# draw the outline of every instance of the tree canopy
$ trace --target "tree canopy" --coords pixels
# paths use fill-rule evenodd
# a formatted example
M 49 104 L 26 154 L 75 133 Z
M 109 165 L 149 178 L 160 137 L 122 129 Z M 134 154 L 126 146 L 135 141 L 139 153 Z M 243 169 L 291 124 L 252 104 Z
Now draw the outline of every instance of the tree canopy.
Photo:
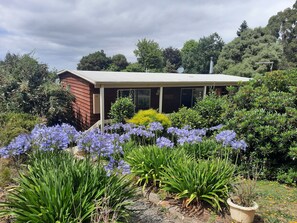
M 163 49 L 163 54 L 165 65 L 166 72 L 176 72 L 176 70 L 180 67 L 182 62 L 181 57 L 181 53 L 179 49 L 171 47 L 166 47 L 168 48 Z
M 185 43 L 181 51 L 182 53 L 182 64 L 184 68 L 186 73 L 209 73 L 210 59 L 212 56 L 215 64 L 217 60 L 224 45 L 224 43 L 220 36 L 216 33 L 214 33 L 209 36 L 201 38 L 200 38 L 198 42 L 194 40 L 190 40 Z
M 237 36 L 240 36 L 242 32 L 243 32 L 248 29 L 248 26 L 246 21 L 244 20 L 240 26 L 237 32 Z
M 113 56 L 112 55 L 111 62 L 111 63 L 108 69 L 108 70 L 113 71 L 121 71 L 125 69 L 129 64 L 127 61 L 126 57 L 122 54 L 117 54 Z
M 260 62 L 273 62 L 273 70 L 278 69 L 282 61 L 283 57 L 283 47 L 277 40 L 274 36 L 267 34 L 263 28 L 257 28 L 253 29 L 248 29 L 239 36 L 229 43 L 225 45 L 218 59 L 218 61 L 215 67 L 215 71 L 218 73 L 223 73 L 240 76 L 251 77 L 258 73 L 264 73 L 270 70 L 271 66 L 270 64 L 262 63 Z
M 277 13 L 277 15 L 272 16 L 269 20 L 266 28 L 269 33 L 277 38 L 279 38 L 284 48 L 284 54 L 286 59 L 289 63 L 288 66 L 292 67 L 296 67 L 297 65 L 297 53 L 296 55 L 297 49 L 297 1 L 296 1 L 292 8 L 288 8 L 283 11 Z
M 134 50 L 134 53 L 137 58 L 138 63 L 142 66 L 145 70 L 148 69 L 152 72 L 153 71 L 160 71 L 163 67 L 163 54 L 161 49 L 160 48 L 158 43 L 152 40 L 148 40 L 145 38 L 143 39 L 138 41 L 137 45 L 137 49 Z
M 80 70 L 85 70 L 96 71 L 107 70 L 109 66 L 111 63 L 111 59 L 107 57 L 103 50 L 88 54 L 90 55 L 84 56 L 83 56 L 77 66 L 77 69 Z
M 70 93 L 62 88 L 59 84 L 55 83 L 57 77 L 56 72 L 49 72 L 46 64 L 40 63 L 29 54 L 19 55 L 8 53 L 3 61 L 0 61 L 0 78 L 1 82 L 0 89 L 0 110 L 3 112 L 10 112 L 27 113 L 47 117 L 48 124 L 55 124 L 61 122 L 66 122 L 71 123 L 73 120 L 71 115 L 72 113 L 72 106 L 71 104 L 74 99 Z

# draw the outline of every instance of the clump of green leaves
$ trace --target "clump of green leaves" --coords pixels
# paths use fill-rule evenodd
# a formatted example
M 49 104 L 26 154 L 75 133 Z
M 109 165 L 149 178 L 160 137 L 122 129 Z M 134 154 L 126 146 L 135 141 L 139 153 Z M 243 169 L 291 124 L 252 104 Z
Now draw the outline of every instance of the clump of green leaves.
M 184 155 L 175 160 L 162 172 L 161 177 L 163 184 L 162 189 L 169 192 L 177 195 L 177 198 L 183 199 L 185 205 L 187 206 L 193 204 L 199 205 L 202 202 L 206 202 L 218 210 L 221 210 L 221 204 L 225 202 L 225 197 L 226 199 L 230 188 L 235 167 L 229 161 L 220 159 L 204 160 L 197 160 L 188 156 Z
M 297 183 L 297 168 L 290 168 L 287 170 L 280 170 L 277 175 L 277 179 L 280 183 L 284 183 L 290 185 L 296 185 Z
M 190 144 L 186 143 L 182 145 L 179 146 L 179 148 L 184 149 L 188 155 L 195 157 L 197 159 L 207 159 L 211 157 L 220 157 L 226 153 L 228 153 L 227 150 L 231 148 L 225 148 L 220 144 L 213 139 L 209 138 L 207 139 L 205 139 L 198 143 Z
M 195 104 L 194 108 L 202 118 L 201 121 L 201 126 L 198 127 L 200 128 L 205 127 L 207 128 L 219 125 L 225 123 L 226 121 L 225 119 L 228 108 L 231 106 L 226 97 L 222 97 L 217 95 L 213 93 L 212 93 L 208 95 L 204 98 L 205 99 L 199 101 Z
M 144 186 L 144 187 L 148 186 L 152 186 L 159 187 L 161 182 L 160 174 L 164 169 L 170 162 L 174 162 L 174 154 L 172 150 L 164 148 L 159 148 L 156 146 L 148 146 L 136 148 L 129 152 L 125 158 L 126 162 L 130 165 L 131 172 L 139 178 L 137 183 Z
M 201 127 L 202 122 L 202 118 L 196 110 L 189 108 L 183 107 L 178 110 L 178 112 L 171 113 L 170 116 L 169 116 L 173 126 L 180 128 L 182 128 L 185 126 L 189 126 L 192 128 L 197 128 Z
M 134 114 L 135 106 L 133 103 L 132 99 L 129 97 L 122 97 L 124 98 L 119 98 L 111 105 L 110 116 L 114 123 L 126 123 L 126 120 L 132 118 Z
M 119 218 L 126 216 L 125 204 L 126 199 L 132 198 L 133 192 L 130 186 L 130 182 L 126 179 L 115 175 L 107 176 L 106 172 L 103 167 L 92 163 L 88 159 L 80 160 L 74 158 L 71 154 L 63 152 L 57 153 L 48 152 L 46 153 L 37 153 L 33 156 L 27 171 L 25 173 L 21 173 L 18 181 L 19 186 L 8 194 L 7 202 L 1 204 L 6 208 L 1 210 L 2 214 L 13 215 L 17 222 L 33 222 L 40 223 L 44 222 L 53 223 L 59 222 L 63 223 L 90 222 L 91 216 L 96 207 L 95 201 L 100 201 L 105 197 L 109 197 L 109 208 L 112 210 L 110 214 L 117 210 Z

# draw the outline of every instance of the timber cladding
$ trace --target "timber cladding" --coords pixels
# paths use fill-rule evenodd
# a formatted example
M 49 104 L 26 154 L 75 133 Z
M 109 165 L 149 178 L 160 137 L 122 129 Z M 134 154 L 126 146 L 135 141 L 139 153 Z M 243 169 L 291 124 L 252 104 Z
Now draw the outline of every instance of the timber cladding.
M 88 128 L 98 121 L 100 118 L 98 114 L 93 114 L 93 93 L 100 93 L 97 91 L 99 90 L 94 88 L 94 85 L 83 79 L 79 77 L 68 72 L 65 73 L 59 76 L 62 84 L 65 88 L 69 89 L 72 94 L 73 94 L 75 98 L 75 102 L 73 104 L 73 109 L 76 121 L 76 126 L 81 129 L 86 129 Z

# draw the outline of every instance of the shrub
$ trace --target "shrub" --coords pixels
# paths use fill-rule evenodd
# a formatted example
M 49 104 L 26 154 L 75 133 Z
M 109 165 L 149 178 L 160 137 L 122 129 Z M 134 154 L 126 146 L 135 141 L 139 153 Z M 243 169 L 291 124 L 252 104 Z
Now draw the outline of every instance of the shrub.
M 243 109 L 235 112 L 233 118 L 229 120 L 227 127 L 231 129 L 236 129 L 239 136 L 245 140 L 249 146 L 247 150 L 248 154 L 253 153 L 255 154 L 257 159 L 267 159 L 266 168 L 270 170 L 268 171 L 266 177 L 275 179 L 277 169 L 284 163 L 292 162 L 288 155 L 290 146 L 297 141 L 297 137 L 296 126 L 288 120 L 288 114 L 284 114 L 268 112 L 263 109 L 253 109 L 249 110 Z
M 286 171 L 282 170 L 278 172 L 277 176 L 277 180 L 281 183 L 284 183 L 290 185 L 296 185 L 297 181 L 297 168 L 290 168 Z
M 203 125 L 199 127 L 207 127 L 207 128 L 215 126 L 222 124 L 226 122 L 225 119 L 227 111 L 229 107 L 229 104 L 227 98 L 215 95 L 216 94 L 211 94 L 207 96 L 202 100 L 198 101 L 195 105 L 194 108 L 202 118 L 201 120 L 202 124 Z
M 48 152 L 42 153 L 36 153 L 32 158 L 27 173 L 21 174 L 18 180 L 19 186 L 12 192 L 8 194 L 8 198 L 6 203 L 1 205 L 7 208 L 1 212 L 14 215 L 17 222 L 33 222 L 40 223 L 44 222 L 53 223 L 59 222 L 63 223 L 80 222 L 90 222 L 91 215 L 95 210 L 95 201 L 101 202 L 103 198 L 109 197 L 109 208 L 113 210 L 110 214 L 116 210 L 119 217 L 123 217 L 126 213 L 124 200 L 132 197 L 133 191 L 130 186 L 130 182 L 124 178 L 112 174 L 109 178 L 104 169 L 98 165 L 93 164 L 87 160 L 77 160 L 71 154 L 63 152 L 56 153 Z
M 202 118 L 199 114 L 198 112 L 193 109 L 184 107 L 183 107 L 178 110 L 178 112 L 171 113 L 169 117 L 172 123 L 172 126 L 179 127 L 177 128 L 182 128 L 186 126 L 190 126 L 192 128 L 198 128 L 202 126 Z
M 0 136 L 0 147 L 8 145 L 9 142 L 14 138 L 23 133 L 28 133 L 33 129 L 35 125 L 42 122 L 42 121 L 39 117 L 28 114 L 22 113 L 4 113 L 0 114 L 0 129 L 1 127 Z
M 154 109 L 151 109 L 147 110 L 140 110 L 137 114 L 136 113 L 132 119 L 128 120 L 129 123 L 132 123 L 138 125 L 142 125 L 147 126 L 151 123 L 153 122 L 157 122 L 161 123 L 164 127 L 169 127 L 171 124 L 171 122 L 168 117 L 164 114 L 159 113 L 155 110 Z
M 127 119 L 130 119 L 134 114 L 135 106 L 133 103 L 132 99 L 128 97 L 122 97 L 124 98 L 119 98 L 111 105 L 111 109 L 109 114 L 114 123 L 125 123 Z
M 198 204 L 201 202 L 206 202 L 218 210 L 221 210 L 221 203 L 224 203 L 228 195 L 229 190 L 231 186 L 232 178 L 235 169 L 233 165 L 226 160 L 217 159 L 207 160 L 199 160 L 198 162 L 194 159 L 187 156 L 179 156 L 181 157 L 170 164 L 166 169 L 167 170 L 161 172 L 161 179 L 163 184 L 162 189 L 168 192 L 177 194 L 177 197 L 183 199 L 185 205 L 187 206 L 191 204 Z

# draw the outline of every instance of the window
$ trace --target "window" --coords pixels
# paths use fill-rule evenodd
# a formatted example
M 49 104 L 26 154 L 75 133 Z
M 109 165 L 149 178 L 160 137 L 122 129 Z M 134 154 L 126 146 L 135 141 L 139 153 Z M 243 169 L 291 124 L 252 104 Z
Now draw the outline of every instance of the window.
M 203 97 L 204 88 L 202 87 L 198 88 L 182 88 L 181 91 L 181 105 L 183 105 L 187 107 L 193 107 L 195 103 L 197 100 L 201 100 Z
M 117 91 L 117 96 L 120 97 L 131 97 L 135 106 L 135 109 L 136 111 L 141 110 L 148 109 L 150 108 L 151 96 L 151 90 L 149 89 L 121 89 Z

